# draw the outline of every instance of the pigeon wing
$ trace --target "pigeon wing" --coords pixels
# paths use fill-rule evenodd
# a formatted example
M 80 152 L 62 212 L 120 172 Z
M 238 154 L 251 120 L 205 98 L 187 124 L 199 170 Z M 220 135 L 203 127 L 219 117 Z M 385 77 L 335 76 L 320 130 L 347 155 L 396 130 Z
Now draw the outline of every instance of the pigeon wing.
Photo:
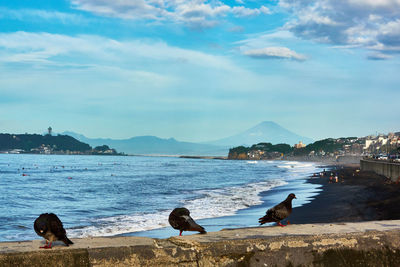
M 283 205 L 278 208 L 274 209 L 273 214 L 273 218 L 277 220 L 278 221 L 282 220 L 289 216 L 289 213 L 287 208 L 285 208 L 287 207 Z
M 279 221 L 284 219 L 290 215 L 291 209 L 291 203 L 286 201 L 284 201 L 274 207 L 273 209 L 274 213 L 274 217 Z
M 169 217 L 169 222 L 170 224 L 174 229 L 181 230 L 185 228 L 186 222 L 185 218 L 184 218 L 181 216 L 177 216 L 176 214 L 172 213 L 171 213 Z
M 51 213 L 50 215 L 49 213 L 49 227 L 51 232 L 60 240 L 64 240 L 66 236 L 66 232 L 61 221 L 55 214 Z
M 277 222 L 287 217 L 283 217 L 283 218 L 281 217 L 286 215 L 285 214 L 284 209 L 286 209 L 285 205 L 283 202 L 267 210 L 266 215 L 263 217 L 259 218 L 259 223 L 262 224 L 268 223 L 271 222 Z

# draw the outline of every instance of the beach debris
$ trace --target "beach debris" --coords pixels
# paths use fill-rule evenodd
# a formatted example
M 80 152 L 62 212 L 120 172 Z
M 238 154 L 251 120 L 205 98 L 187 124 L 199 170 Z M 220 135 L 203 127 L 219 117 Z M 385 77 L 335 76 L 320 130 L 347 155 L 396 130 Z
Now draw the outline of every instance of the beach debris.
M 196 223 L 190 216 L 190 214 L 189 210 L 183 207 L 179 208 L 176 208 L 170 213 L 168 221 L 173 228 L 180 231 L 179 237 L 180 236 L 181 236 L 183 231 L 198 231 L 202 234 L 206 234 L 206 232 L 204 228 Z
M 66 231 L 63 227 L 61 220 L 53 213 L 44 213 L 39 216 L 34 222 L 34 229 L 37 234 L 42 237 L 46 240 L 46 245 L 39 248 L 47 249 L 51 248 L 52 242 L 59 240 L 64 242 L 68 246 L 74 242 L 67 238 Z
M 292 200 L 296 198 L 295 194 L 291 193 L 286 199 L 277 205 L 267 210 L 266 215 L 263 217 L 259 218 L 259 221 L 260 225 L 271 222 L 276 222 L 279 226 L 283 227 L 287 225 L 282 225 L 280 221 L 286 218 L 291 214 L 292 210 Z M 289 225 L 289 220 L 288 223 Z

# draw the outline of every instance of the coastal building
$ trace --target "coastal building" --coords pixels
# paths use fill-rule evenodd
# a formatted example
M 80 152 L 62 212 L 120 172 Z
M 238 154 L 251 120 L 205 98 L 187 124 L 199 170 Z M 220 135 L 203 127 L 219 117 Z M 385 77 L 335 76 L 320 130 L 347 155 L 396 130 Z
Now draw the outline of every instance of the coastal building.
M 251 159 L 259 160 L 259 159 L 263 158 L 263 156 L 265 152 L 260 150 L 252 150 L 247 153 L 248 158 Z
M 52 148 L 48 145 L 42 144 L 42 145 L 36 148 L 32 148 L 30 151 L 30 153 L 41 154 L 52 154 L 53 152 Z
M 396 146 L 400 145 L 400 137 L 398 136 L 393 136 L 393 137 L 389 139 L 389 144 L 392 145 L 396 145 L 394 146 L 398 145 Z
M 378 142 L 383 146 L 387 144 L 388 138 L 385 136 L 382 135 L 378 137 Z
M 365 138 L 365 145 L 364 145 L 362 154 L 365 155 L 375 155 L 384 153 L 385 154 L 396 153 L 398 150 L 400 146 L 400 135 L 397 133 L 390 133 L 387 135 L 381 134 L 377 136 L 369 136 Z
M 366 139 L 365 142 L 364 150 L 368 150 L 370 147 L 372 145 L 376 143 L 376 140 L 370 139 Z
M 307 146 L 301 142 L 303 141 L 298 142 L 300 143 L 294 145 L 295 148 L 297 149 L 302 148 Z

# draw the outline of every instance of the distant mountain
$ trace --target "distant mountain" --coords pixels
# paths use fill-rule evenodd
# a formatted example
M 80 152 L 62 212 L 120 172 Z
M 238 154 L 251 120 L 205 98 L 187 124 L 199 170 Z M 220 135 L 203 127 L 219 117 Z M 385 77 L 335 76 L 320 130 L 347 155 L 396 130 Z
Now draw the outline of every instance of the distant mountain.
M 174 139 L 175 138 L 164 139 L 153 136 L 140 136 L 127 139 L 119 139 L 87 138 L 86 136 L 72 132 L 64 132 L 63 134 L 71 136 L 94 147 L 104 145 L 114 148 L 119 152 L 123 152 L 127 154 L 152 155 L 182 155 L 205 156 L 228 156 L 229 148 L 225 146 L 220 146 L 187 142 L 181 142 Z
M 271 121 L 265 121 L 241 133 L 226 138 L 206 143 L 208 144 L 233 147 L 242 145 L 247 146 L 263 142 L 268 142 L 274 144 L 284 143 L 288 144 L 292 146 L 300 141 L 306 144 L 312 143 L 314 141 L 312 139 L 298 135 L 282 127 L 276 123 Z
M 80 141 L 88 144 L 94 147 L 103 145 L 107 145 L 121 152 L 128 154 L 153 155 L 182 155 L 205 156 L 227 156 L 230 148 L 241 145 L 250 146 L 262 142 L 269 142 L 273 144 L 285 143 L 292 146 L 300 141 L 306 144 L 314 142 L 312 139 L 298 135 L 290 131 L 271 121 L 265 121 L 239 134 L 215 141 L 199 144 L 201 143 L 181 142 L 174 139 L 175 138 L 164 139 L 154 136 L 139 136 L 126 139 L 118 139 L 89 138 L 83 135 L 72 132 L 64 132 L 63 134 L 72 136 Z

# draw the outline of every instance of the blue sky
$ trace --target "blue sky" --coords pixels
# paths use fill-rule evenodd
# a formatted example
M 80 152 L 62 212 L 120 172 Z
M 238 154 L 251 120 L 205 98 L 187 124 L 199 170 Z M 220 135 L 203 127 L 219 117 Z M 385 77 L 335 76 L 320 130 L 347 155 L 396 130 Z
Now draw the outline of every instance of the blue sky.
M 400 121 L 398 113 L 400 96 L 400 0 L 274 0 L 268 1 L 134 0 L 46 0 L 0 0 L 0 132 L 21 133 L 42 133 L 51 125 L 55 132 L 74 131 L 92 137 L 127 138 L 142 135 L 153 135 L 165 138 L 173 137 L 183 141 L 208 141 L 233 135 L 266 120 L 273 121 L 294 132 L 317 140 L 328 137 L 361 136 L 382 132 L 400 131 Z

